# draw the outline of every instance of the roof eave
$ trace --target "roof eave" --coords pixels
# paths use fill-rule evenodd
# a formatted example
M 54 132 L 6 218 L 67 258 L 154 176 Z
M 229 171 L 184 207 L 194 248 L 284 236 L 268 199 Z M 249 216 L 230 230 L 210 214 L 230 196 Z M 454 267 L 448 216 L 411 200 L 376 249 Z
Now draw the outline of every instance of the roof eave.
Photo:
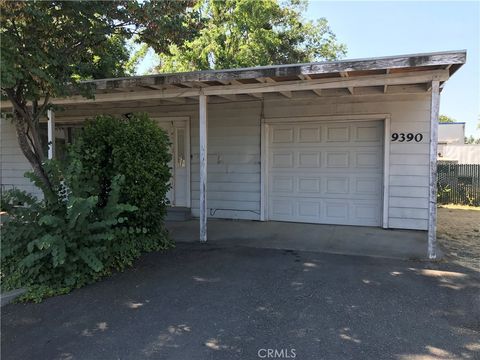
M 311 75 L 330 74 L 354 71 L 381 70 L 407 68 L 416 68 L 436 66 L 450 66 L 450 76 L 466 62 L 466 50 L 429 53 L 347 60 L 292 64 L 221 70 L 210 70 L 187 72 L 158 74 L 118 78 L 113 78 L 92 80 L 81 82 L 87 84 L 94 84 L 97 89 L 111 89 L 124 87 L 166 85 L 180 84 L 186 82 L 227 81 L 257 78 L 286 77 L 290 76 Z

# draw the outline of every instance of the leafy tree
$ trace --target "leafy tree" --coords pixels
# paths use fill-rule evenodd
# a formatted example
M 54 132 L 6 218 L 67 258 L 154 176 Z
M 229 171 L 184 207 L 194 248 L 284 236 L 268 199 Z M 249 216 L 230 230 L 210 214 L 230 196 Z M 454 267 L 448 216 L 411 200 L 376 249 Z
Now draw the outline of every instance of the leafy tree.
M 95 53 L 92 52 L 91 57 L 88 62 L 77 63 L 72 77 L 80 80 L 103 78 L 120 77 L 129 75 L 130 52 L 127 43 L 127 38 L 120 34 L 116 34 L 107 37 L 101 48 L 96 49 Z
M 194 13 L 188 10 L 193 5 L 193 0 L 131 1 L 31 1 L 25 2 L 0 0 L 0 25 L 2 70 L 0 79 L 2 95 L 13 103 L 13 118 L 20 147 L 46 192 L 52 192 L 52 187 L 43 166 L 44 156 L 38 130 L 39 120 L 51 106 L 49 102 L 51 98 L 77 93 L 87 96 L 93 96 L 92 91 L 78 82 L 83 79 L 121 75 L 121 64 L 127 61 L 124 46 L 124 41 L 136 34 L 138 42 L 143 42 L 151 46 L 158 52 L 166 52 L 171 45 L 189 37 L 194 31 Z
M 448 116 L 444 115 L 440 115 L 439 118 L 439 122 L 442 123 L 453 123 L 457 122 L 457 120 Z
M 480 138 L 476 139 L 473 135 L 468 136 L 470 137 L 465 137 L 465 144 L 480 144 Z
M 188 39 L 182 45 L 172 44 L 168 50 L 160 55 L 161 62 L 157 68 L 158 71 L 167 72 L 246 67 L 264 65 L 307 62 L 323 59 L 334 60 L 346 53 L 346 46 L 338 43 L 325 18 L 320 19 L 314 22 L 305 20 L 302 16 L 308 2 L 300 0 L 291 0 L 283 4 L 276 0 L 200 0 L 197 5 L 203 24 L 193 39 Z

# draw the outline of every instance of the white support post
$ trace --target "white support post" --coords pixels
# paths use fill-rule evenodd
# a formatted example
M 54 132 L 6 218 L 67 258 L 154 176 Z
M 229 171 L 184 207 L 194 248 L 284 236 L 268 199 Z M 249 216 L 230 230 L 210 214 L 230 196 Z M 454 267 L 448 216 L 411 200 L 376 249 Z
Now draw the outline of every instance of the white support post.
M 47 114 L 48 120 L 47 128 L 48 136 L 48 159 L 53 159 L 55 156 L 55 114 L 53 110 L 48 110 Z
M 208 124 L 207 117 L 207 96 L 203 94 L 199 94 L 199 130 L 200 152 L 200 159 L 199 157 L 200 165 L 200 242 L 207 242 L 207 156 L 208 152 L 207 147 L 207 128 Z
M 437 153 L 438 131 L 439 109 L 440 92 L 439 91 L 439 81 L 436 80 L 432 81 L 430 121 L 430 159 L 429 166 L 430 164 L 429 179 L 429 207 L 428 230 L 428 259 L 436 259 L 437 255 L 436 223 L 437 219 Z

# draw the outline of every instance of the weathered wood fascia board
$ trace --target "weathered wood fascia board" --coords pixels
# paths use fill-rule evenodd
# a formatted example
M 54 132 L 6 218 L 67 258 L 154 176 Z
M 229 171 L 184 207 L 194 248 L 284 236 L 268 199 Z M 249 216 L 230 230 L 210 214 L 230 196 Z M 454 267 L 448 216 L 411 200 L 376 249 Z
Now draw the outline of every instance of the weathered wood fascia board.
M 261 94 L 261 93 L 329 89 L 352 87 L 379 86 L 384 85 L 400 85 L 422 83 L 430 82 L 435 80 L 442 81 L 446 81 L 449 76 L 448 70 L 437 70 L 433 71 L 429 71 L 393 74 L 388 74 L 343 78 L 345 77 L 308 80 L 299 80 L 271 83 L 259 83 L 212 86 L 205 88 L 198 89 L 190 88 L 176 88 L 154 91 L 156 90 L 125 93 L 102 94 L 98 94 L 94 100 L 85 98 L 80 96 L 58 99 L 52 99 L 52 103 L 58 105 L 89 103 L 116 102 L 117 101 L 131 101 L 147 99 L 163 99 L 189 97 L 202 95 Z M 2 108 L 6 108 L 11 107 L 10 103 L 1 101 Z
M 466 60 L 466 50 L 456 51 L 394 56 L 374 58 L 345 60 L 326 62 L 307 63 L 235 69 L 202 71 L 166 74 L 161 74 L 131 77 L 94 80 L 84 82 L 90 84 L 94 84 L 97 89 L 110 89 L 137 86 L 152 86 L 175 84 L 186 82 L 217 81 L 291 76 L 308 75 L 356 71 L 435 66 L 446 66 L 454 64 L 464 64 Z

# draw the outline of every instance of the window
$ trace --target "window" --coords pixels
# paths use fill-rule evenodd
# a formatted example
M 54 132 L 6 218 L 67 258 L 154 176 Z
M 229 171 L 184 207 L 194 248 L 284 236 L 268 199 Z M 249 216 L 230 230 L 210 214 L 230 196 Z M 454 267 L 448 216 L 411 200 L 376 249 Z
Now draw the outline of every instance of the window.
M 186 155 L 185 146 L 185 129 L 181 128 L 177 128 L 176 131 L 176 138 L 177 136 L 176 143 L 177 150 L 176 153 L 176 167 L 179 168 L 185 168 L 186 164 L 185 153 Z

